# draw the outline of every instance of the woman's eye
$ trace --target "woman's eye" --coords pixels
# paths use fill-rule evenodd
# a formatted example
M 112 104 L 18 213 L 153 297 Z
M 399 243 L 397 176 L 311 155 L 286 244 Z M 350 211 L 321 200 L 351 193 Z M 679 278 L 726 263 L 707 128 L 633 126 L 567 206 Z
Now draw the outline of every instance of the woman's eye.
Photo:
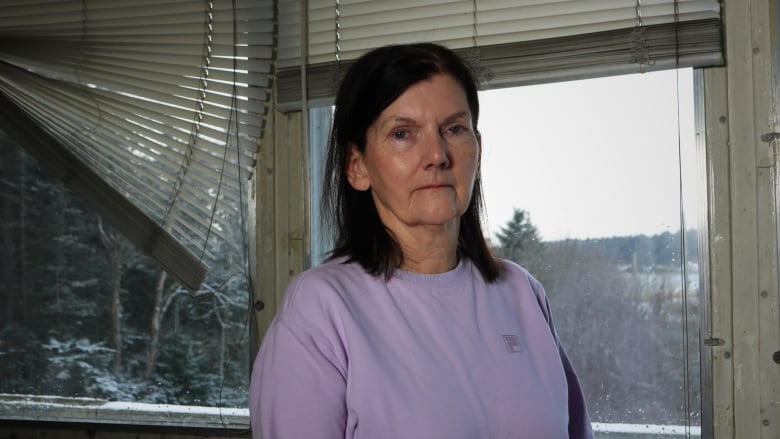
M 456 125 L 449 127 L 447 130 L 447 132 L 454 135 L 458 135 L 463 133 L 464 131 L 465 133 L 465 127 L 461 125 Z
M 404 130 L 397 130 L 393 131 L 392 136 L 395 140 L 403 140 L 407 138 L 408 138 L 408 132 Z

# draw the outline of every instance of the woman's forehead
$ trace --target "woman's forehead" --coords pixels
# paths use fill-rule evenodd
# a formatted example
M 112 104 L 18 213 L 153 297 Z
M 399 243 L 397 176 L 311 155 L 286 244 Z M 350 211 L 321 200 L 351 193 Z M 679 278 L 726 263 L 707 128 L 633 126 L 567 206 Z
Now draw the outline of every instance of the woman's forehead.
M 438 74 L 431 78 L 412 85 L 382 111 L 372 125 L 379 127 L 389 123 L 408 123 L 413 124 L 422 122 L 430 118 L 434 118 L 439 122 L 461 119 L 471 119 L 470 107 L 464 90 L 461 84 L 451 76 Z

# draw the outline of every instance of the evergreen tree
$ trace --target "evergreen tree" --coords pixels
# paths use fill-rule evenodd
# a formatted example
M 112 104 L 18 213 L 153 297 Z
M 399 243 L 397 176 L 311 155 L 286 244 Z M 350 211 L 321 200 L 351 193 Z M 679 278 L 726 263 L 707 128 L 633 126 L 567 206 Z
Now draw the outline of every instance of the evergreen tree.
M 499 256 L 516 262 L 533 274 L 538 276 L 542 274 L 545 268 L 544 261 L 544 245 L 541 240 L 536 226 L 531 222 L 529 214 L 524 210 L 515 208 L 512 218 L 501 229 L 496 235 L 498 242 L 498 247 L 494 249 Z

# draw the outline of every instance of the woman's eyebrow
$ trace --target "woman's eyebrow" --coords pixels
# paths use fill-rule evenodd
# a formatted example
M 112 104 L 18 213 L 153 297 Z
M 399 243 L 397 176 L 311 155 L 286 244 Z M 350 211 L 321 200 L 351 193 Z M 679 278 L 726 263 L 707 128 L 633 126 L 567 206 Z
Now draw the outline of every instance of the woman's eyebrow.
M 414 118 L 406 116 L 396 115 L 398 116 L 392 116 L 383 121 L 380 122 L 379 127 L 380 129 L 391 123 L 398 123 L 410 125 L 416 125 L 418 122 Z M 460 119 L 470 119 L 470 112 L 466 110 L 462 110 L 454 113 L 446 117 L 446 118 L 441 122 L 445 124 Z
M 392 116 L 379 123 L 379 128 L 383 128 L 387 125 L 393 123 L 393 124 L 398 123 L 410 125 L 416 125 L 417 121 L 413 118 L 405 116 Z
M 470 112 L 465 110 L 461 111 L 459 111 L 451 115 L 444 119 L 443 123 L 447 123 L 460 119 L 470 119 Z

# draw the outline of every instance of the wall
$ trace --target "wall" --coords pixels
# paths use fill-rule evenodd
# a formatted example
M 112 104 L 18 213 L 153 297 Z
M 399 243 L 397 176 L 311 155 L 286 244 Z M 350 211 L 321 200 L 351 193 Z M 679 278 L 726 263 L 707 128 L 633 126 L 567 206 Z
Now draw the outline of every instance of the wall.
M 774 37 L 776 30 L 776 1 L 730 0 L 724 4 L 726 67 L 706 69 L 704 73 L 705 91 L 707 159 L 710 234 L 711 292 L 709 353 L 712 357 L 713 431 L 715 438 L 780 438 L 780 366 L 771 358 L 780 348 L 780 324 L 778 316 L 776 193 L 776 140 L 772 141 L 765 135 L 778 131 L 774 100 L 776 94 L 774 63 L 778 47 Z

